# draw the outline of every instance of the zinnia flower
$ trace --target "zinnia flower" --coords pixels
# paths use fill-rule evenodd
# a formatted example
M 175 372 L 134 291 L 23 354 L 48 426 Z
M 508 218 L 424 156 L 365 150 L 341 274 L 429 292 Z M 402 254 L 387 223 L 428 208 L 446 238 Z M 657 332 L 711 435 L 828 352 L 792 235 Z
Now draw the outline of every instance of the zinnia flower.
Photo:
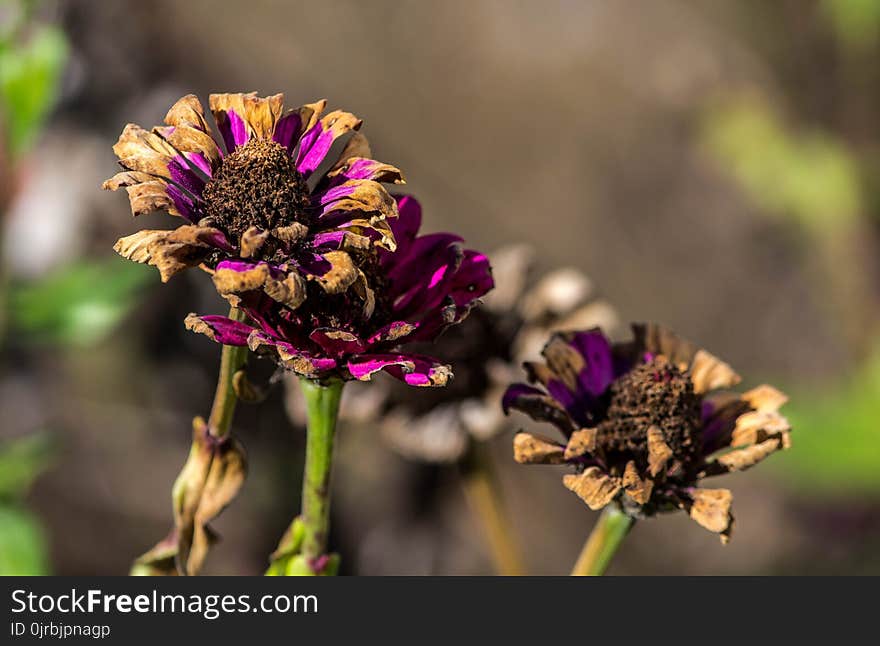
M 440 233 L 417 236 L 421 220 L 421 208 L 414 199 L 408 196 L 397 198 L 400 217 L 390 222 L 398 250 L 378 249 L 365 258 L 361 266 L 366 279 L 359 287 L 340 294 L 321 294 L 307 300 L 295 310 L 274 301 L 259 290 L 241 291 L 239 306 L 249 317 L 251 324 L 215 315 L 202 316 L 190 315 L 186 322 L 189 328 L 226 345 L 248 346 L 255 352 L 268 352 L 284 367 L 303 377 L 320 380 L 331 378 L 367 380 L 378 371 L 383 370 L 411 386 L 444 386 L 451 374 L 448 366 L 429 356 L 399 351 L 401 345 L 434 339 L 447 328 L 462 321 L 482 296 L 494 286 L 487 256 L 462 247 L 462 239 L 452 234 Z M 243 263 L 225 263 L 230 271 L 250 272 L 249 266 Z
M 408 458 L 431 463 L 453 463 L 465 457 L 474 441 L 488 441 L 510 425 L 497 405 L 506 387 L 516 377 L 522 362 L 537 359 L 546 336 L 557 330 L 601 326 L 611 328 L 617 325 L 616 313 L 608 303 L 595 297 L 591 280 L 574 268 L 560 268 L 536 278 L 532 249 L 524 244 L 501 248 L 489 256 L 498 287 L 486 296 L 484 303 L 459 325 L 447 331 L 435 344 L 435 352 L 453 365 L 456 377 L 450 387 L 417 396 L 407 389 L 389 386 L 382 401 L 373 395 L 374 388 L 362 389 L 364 397 L 377 404 L 373 415 L 385 438 L 396 451 Z M 357 396 L 361 391 L 347 393 Z
M 119 240 L 114 249 L 128 259 L 157 266 L 163 282 L 185 268 L 201 264 L 213 274 L 217 289 L 235 305 L 238 292 L 258 288 L 276 300 L 294 309 L 304 301 L 311 280 L 331 293 L 343 292 L 362 277 L 351 257 L 376 245 L 393 251 L 395 243 L 387 219 L 397 216 L 396 204 L 381 183 L 403 183 L 400 170 L 372 159 L 365 137 L 357 132 L 363 122 L 348 112 L 334 111 L 322 117 L 324 100 L 284 112 L 281 93 L 264 99 L 252 94 L 211 94 L 208 102 L 226 151 L 213 137 L 198 98 L 189 94 L 176 102 L 165 117 L 165 125 L 148 131 L 132 123 L 125 127 L 114 149 L 124 170 L 105 182 L 104 189 L 126 188 L 134 216 L 160 209 L 181 217 L 184 223 L 172 230 L 144 230 Z
M 725 543 L 732 530 L 731 493 L 728 489 L 706 489 L 696 487 L 703 478 L 747 469 L 778 450 L 790 447 L 789 423 L 777 410 L 787 400 L 784 394 L 766 384 L 740 394 L 726 390 L 740 382 L 740 377 L 725 363 L 659 325 L 633 325 L 634 340 L 625 344 L 611 344 L 599 329 L 554 334 L 542 352 L 546 362 L 525 364 L 530 381 L 543 387 L 513 384 L 504 395 L 503 410 L 518 409 L 536 420 L 553 424 L 564 434 L 563 442 L 523 432 L 514 437 L 515 459 L 522 464 L 567 464 L 577 471 L 564 476 L 563 483 L 596 511 L 615 501 L 632 516 L 647 516 L 674 509 L 683 509 L 701 526 L 720 535 Z

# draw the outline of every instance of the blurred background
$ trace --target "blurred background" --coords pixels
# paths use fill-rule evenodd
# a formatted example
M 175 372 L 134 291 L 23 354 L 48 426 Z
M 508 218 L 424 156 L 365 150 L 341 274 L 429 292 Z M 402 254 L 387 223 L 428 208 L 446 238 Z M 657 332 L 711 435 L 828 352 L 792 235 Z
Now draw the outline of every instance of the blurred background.
M 133 222 L 124 195 L 100 191 L 100 183 L 117 169 L 111 147 L 125 123 L 158 124 L 178 96 L 228 91 L 283 92 L 293 106 L 322 97 L 362 117 L 376 157 L 400 166 L 425 209 L 425 230 L 454 230 L 483 251 L 524 240 L 534 245 L 540 269 L 571 265 L 584 271 L 623 320 L 660 320 L 730 362 L 752 387 L 767 380 L 789 393 L 794 446 L 753 471 L 724 479 L 735 495 L 736 535 L 728 547 L 680 514 L 638 523 L 610 569 L 611 574 L 880 574 L 880 263 L 880 0 L 694 0 L 416 1 L 236 2 L 145 0 L 138 2 L 0 0 L 0 204 L 2 257 L 0 345 L 0 573 L 125 574 L 133 559 L 165 535 L 171 522 L 170 488 L 190 445 L 190 420 L 210 408 L 219 357 L 217 345 L 182 328 L 185 314 L 226 310 L 203 274 L 187 271 L 162 287 L 155 270 L 121 260 L 111 251 L 114 240 L 135 230 L 171 226 L 162 213 Z M 408 462 L 390 450 L 372 428 L 348 425 L 339 437 L 331 543 L 341 552 L 346 574 L 491 574 L 492 562 L 453 469 Z M 258 574 L 298 507 L 304 432 L 285 416 L 283 388 L 276 387 L 264 405 L 239 407 L 233 429 L 249 450 L 250 473 L 241 495 L 214 525 L 224 538 L 209 557 L 206 574 Z M 566 574 L 596 516 L 560 484 L 560 470 L 517 466 L 512 462 L 509 432 L 489 446 L 530 573 Z

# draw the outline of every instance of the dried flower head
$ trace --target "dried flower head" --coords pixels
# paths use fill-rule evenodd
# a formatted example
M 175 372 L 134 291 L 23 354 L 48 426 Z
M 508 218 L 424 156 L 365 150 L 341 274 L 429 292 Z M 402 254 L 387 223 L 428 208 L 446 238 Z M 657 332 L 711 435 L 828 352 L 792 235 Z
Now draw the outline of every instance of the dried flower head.
M 331 293 L 343 292 L 361 277 L 352 258 L 376 246 L 393 250 L 395 245 L 388 219 L 397 216 L 396 204 L 381 183 L 403 183 L 402 173 L 392 166 L 371 159 L 367 139 L 357 131 L 363 122 L 348 112 L 334 111 L 322 116 L 324 100 L 285 112 L 281 93 L 264 99 L 254 94 L 211 94 L 208 101 L 226 150 L 214 139 L 198 98 L 189 94 L 176 102 L 165 117 L 165 124 L 148 131 L 134 124 L 127 124 L 113 150 L 124 170 L 105 182 L 104 189 L 126 188 L 134 216 L 162 209 L 185 220 L 174 230 L 144 230 L 119 240 L 114 249 L 128 259 L 157 266 L 163 282 L 185 268 L 200 265 L 212 274 L 218 291 L 236 305 L 239 292 L 257 288 L 292 309 L 303 303 L 312 282 Z
M 609 304 L 595 297 L 590 279 L 574 268 L 556 269 L 536 279 L 532 248 L 524 245 L 503 247 L 489 255 L 498 287 L 486 296 L 484 304 L 459 325 L 447 331 L 434 345 L 435 351 L 453 366 L 457 379 L 447 388 L 416 396 L 406 389 L 387 386 L 383 402 L 370 391 L 362 394 L 374 404 L 373 415 L 389 445 L 405 457 L 431 463 L 452 463 L 465 457 L 472 441 L 487 441 L 510 425 L 497 404 L 507 385 L 515 379 L 523 362 L 539 358 L 541 346 L 549 334 L 557 330 L 598 326 L 613 328 L 618 324 L 615 312 Z
M 363 257 L 359 270 L 364 278 L 345 293 L 314 293 L 297 310 L 285 306 L 256 289 L 241 292 L 239 305 L 249 318 L 251 323 L 238 322 L 222 316 L 188 316 L 187 327 L 223 344 L 240 346 L 247 345 L 254 351 L 271 355 L 284 367 L 301 376 L 320 380 L 330 378 L 369 380 L 377 371 L 385 371 L 409 385 L 422 386 L 444 386 L 451 376 L 449 367 L 430 356 L 398 350 L 402 345 L 433 340 L 447 328 L 462 321 L 482 296 L 494 286 L 486 255 L 462 247 L 462 239 L 446 232 L 417 236 L 421 221 L 421 208 L 412 197 L 401 197 L 397 199 L 400 217 L 391 221 L 392 233 L 398 243 L 395 253 L 381 248 Z M 228 262 L 229 270 L 247 273 L 249 269 Z
M 698 524 L 728 540 L 732 529 L 731 492 L 726 489 L 705 489 L 696 487 L 703 478 L 747 469 L 778 450 L 790 447 L 789 423 L 777 410 L 787 401 L 785 395 L 766 384 L 740 394 L 726 390 L 740 382 L 740 377 L 725 363 L 659 325 L 633 325 L 634 340 L 624 344 L 611 344 L 599 329 L 554 334 L 543 350 L 545 362 L 524 364 L 530 380 L 543 388 L 520 384 L 511 385 L 503 399 L 503 410 L 518 409 L 536 420 L 553 424 L 565 435 L 563 442 L 523 432 L 514 437 L 514 459 L 523 464 L 567 464 L 577 471 L 564 476 L 563 483 L 595 510 L 614 502 L 635 517 L 683 508 Z

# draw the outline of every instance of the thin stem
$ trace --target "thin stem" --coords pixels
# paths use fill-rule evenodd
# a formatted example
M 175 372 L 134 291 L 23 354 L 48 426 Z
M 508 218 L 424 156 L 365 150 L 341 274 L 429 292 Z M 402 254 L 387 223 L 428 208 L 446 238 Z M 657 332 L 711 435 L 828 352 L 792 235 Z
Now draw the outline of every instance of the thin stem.
M 604 573 L 617 550 L 633 525 L 634 519 L 626 514 L 615 504 L 611 504 L 604 509 L 586 542 L 571 572 L 571 576 L 600 576 Z
M 248 348 L 224 345 L 222 349 L 220 369 L 214 399 L 208 421 L 209 432 L 216 437 L 222 437 L 228 433 L 236 406 L 237 398 L 233 386 L 234 375 L 243 367 L 247 359 Z M 238 321 L 244 321 L 244 315 L 242 311 L 233 307 L 229 313 L 229 318 Z
M 506 515 L 499 483 L 491 456 L 483 442 L 474 442 L 469 456 L 463 466 L 462 472 L 464 489 L 473 512 L 482 525 L 497 573 L 506 576 L 523 576 L 525 572 L 522 555 Z
M 301 553 L 312 567 L 321 570 L 320 559 L 326 555 L 330 516 L 330 488 L 335 430 L 343 384 L 339 379 L 326 384 L 303 378 L 301 384 L 307 407 L 307 444 L 303 482 L 301 519 L 304 527 L 304 534 Z

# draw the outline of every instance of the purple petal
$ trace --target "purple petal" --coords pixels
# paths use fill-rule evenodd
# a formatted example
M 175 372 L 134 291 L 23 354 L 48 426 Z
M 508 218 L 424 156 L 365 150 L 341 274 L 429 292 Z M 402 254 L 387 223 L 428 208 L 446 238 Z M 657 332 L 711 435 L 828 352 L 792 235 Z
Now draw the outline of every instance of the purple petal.
M 318 345 L 328 354 L 335 357 L 356 354 L 363 351 L 366 346 L 361 339 L 354 335 L 347 332 L 330 328 L 321 328 L 313 331 L 309 336 L 309 339 Z
M 243 118 L 237 114 L 233 109 L 219 111 L 215 113 L 217 128 L 223 138 L 228 153 L 230 153 L 240 146 L 246 143 L 249 139 L 249 135 L 247 127 Z
M 277 121 L 273 135 L 273 140 L 283 146 L 291 153 L 298 142 L 302 126 L 302 118 L 299 110 L 291 110 Z
M 246 346 L 248 341 L 248 336 L 254 331 L 253 327 L 243 322 L 236 321 L 220 315 L 207 315 L 203 316 L 195 317 L 209 328 L 213 335 L 213 340 L 224 345 L 241 346 Z M 188 322 L 188 326 L 196 331 L 202 331 L 195 328 Z
M 587 331 L 575 333 L 568 343 L 577 350 L 585 360 L 585 366 L 578 375 L 578 381 L 581 388 L 594 397 L 602 395 L 614 379 L 614 368 L 610 343 L 599 328 Z

